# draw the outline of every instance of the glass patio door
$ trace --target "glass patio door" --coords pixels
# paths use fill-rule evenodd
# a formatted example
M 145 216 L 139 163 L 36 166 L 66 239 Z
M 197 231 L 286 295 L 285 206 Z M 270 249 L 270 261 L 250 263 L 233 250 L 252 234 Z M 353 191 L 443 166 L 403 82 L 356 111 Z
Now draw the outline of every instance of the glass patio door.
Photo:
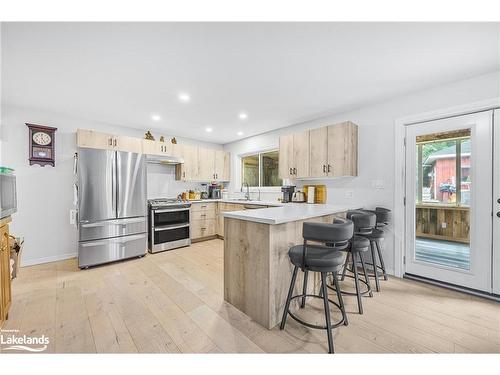
M 491 212 L 492 208 L 492 111 L 478 113 L 406 126 L 406 239 L 405 272 L 411 274 L 439 281 L 483 291 L 491 292 L 492 272 Z
M 499 295 L 500 295 L 500 110 L 494 110 L 494 159 L 493 178 L 494 182 L 493 187 L 493 254 L 493 293 Z

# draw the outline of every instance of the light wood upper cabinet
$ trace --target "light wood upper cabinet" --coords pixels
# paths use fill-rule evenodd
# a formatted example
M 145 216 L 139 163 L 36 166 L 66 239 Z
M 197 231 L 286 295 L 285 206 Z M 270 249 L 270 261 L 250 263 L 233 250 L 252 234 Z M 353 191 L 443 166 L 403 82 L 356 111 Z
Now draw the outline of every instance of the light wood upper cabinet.
M 350 121 L 339 124 L 328 126 L 328 166 L 327 171 L 329 177 L 354 176 L 357 176 L 358 172 L 357 168 L 358 146 L 358 127 Z
M 171 156 L 175 156 L 173 149 L 175 145 L 169 142 L 164 142 L 154 141 L 142 139 L 142 153 L 150 155 Z
M 140 138 L 115 135 L 88 130 L 78 129 L 77 132 L 77 146 L 79 147 L 88 148 L 103 149 L 132 152 L 142 153 L 142 143 Z
M 310 176 L 314 176 L 317 177 L 322 176 L 327 177 L 328 155 L 328 127 L 322 127 L 320 128 L 310 130 Z
M 110 134 L 98 132 L 91 130 L 77 129 L 77 147 L 100 149 L 112 149 L 114 141 L 114 135 Z
M 230 154 L 221 150 L 216 150 L 215 153 L 215 169 L 214 167 L 215 180 L 220 181 L 230 181 Z
M 280 137 L 279 164 L 280 177 L 294 179 L 351 176 L 357 176 L 358 138 L 358 126 L 350 121 L 342 123 L 310 130 L 304 132 L 291 134 Z
M 198 152 L 199 172 L 199 180 L 210 181 L 215 180 L 215 175 L 214 170 L 215 166 L 216 150 L 212 149 L 199 148 Z
M 230 154 L 221 150 L 209 149 L 194 146 L 173 144 L 170 142 L 161 142 L 132 137 L 116 135 L 98 132 L 91 130 L 78 129 L 77 134 L 77 143 L 78 147 L 123 151 L 141 153 L 149 155 L 171 156 L 181 157 L 185 162 L 176 166 L 176 179 L 187 181 L 230 181 Z
M 131 137 L 125 136 L 115 136 L 113 140 L 113 149 L 120 151 L 139 153 L 142 153 L 142 142 L 140 138 Z
M 177 170 L 177 179 L 186 181 L 193 180 L 199 180 L 198 147 L 187 145 L 177 145 L 178 147 L 177 152 L 184 158 L 184 163 L 180 164 L 176 166 Z
M 309 141 L 310 143 L 309 130 L 304 132 L 298 133 L 293 134 L 293 142 L 294 160 L 293 173 L 296 178 L 302 178 L 309 177 L 310 146 Z
M 293 178 L 294 158 L 294 149 L 293 151 L 294 137 L 292 133 L 288 135 L 282 136 L 279 139 L 279 174 L 280 178 L 285 179 Z

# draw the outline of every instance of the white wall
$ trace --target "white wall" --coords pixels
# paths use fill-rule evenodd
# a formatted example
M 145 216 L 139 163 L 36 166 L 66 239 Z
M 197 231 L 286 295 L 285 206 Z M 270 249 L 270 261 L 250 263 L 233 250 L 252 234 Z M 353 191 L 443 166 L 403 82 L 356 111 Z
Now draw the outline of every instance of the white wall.
M 395 145 L 394 132 L 395 120 L 402 117 L 429 111 L 492 98 L 500 97 L 500 71 L 423 91 L 345 113 L 341 113 L 295 125 L 225 145 L 224 149 L 232 153 L 231 173 L 235 178 L 230 188 L 239 192 L 240 161 L 238 155 L 263 149 L 278 148 L 280 135 L 350 120 L 359 125 L 359 176 L 355 178 L 346 178 L 326 180 L 314 180 L 314 184 L 326 184 L 328 188 L 328 203 L 352 203 L 359 206 L 368 207 L 382 206 L 393 209 L 394 191 L 394 181 Z M 387 267 L 392 270 L 394 265 L 394 235 L 387 239 L 384 254 Z M 279 196 L 278 192 L 270 193 L 266 192 L 262 194 L 265 199 L 274 199 Z M 377 190 L 374 185 L 383 183 L 383 188 Z M 387 230 L 392 234 L 392 227 Z M 302 183 L 296 182 L 299 187 Z
M 143 137 L 145 131 L 79 119 L 32 109 L 3 106 L 2 110 L 3 138 L 2 159 L 4 165 L 14 168 L 17 178 L 18 212 L 14 214 L 11 229 L 13 234 L 25 237 L 25 245 L 22 261 L 23 265 L 36 264 L 75 256 L 77 248 L 77 229 L 69 223 L 69 212 L 72 208 L 73 158 L 76 148 L 76 129 L 84 128 L 124 135 Z M 28 166 L 29 142 L 26 122 L 57 127 L 56 140 L 56 167 Z M 184 188 L 183 184 L 172 180 L 173 176 L 167 169 L 155 171 L 148 179 L 148 195 L 165 194 L 170 197 L 175 195 Z M 199 142 L 178 138 L 179 143 L 197 144 L 204 147 L 222 149 L 221 145 Z M 187 184 L 186 188 L 193 187 L 193 184 Z M 153 134 L 160 134 L 152 129 Z

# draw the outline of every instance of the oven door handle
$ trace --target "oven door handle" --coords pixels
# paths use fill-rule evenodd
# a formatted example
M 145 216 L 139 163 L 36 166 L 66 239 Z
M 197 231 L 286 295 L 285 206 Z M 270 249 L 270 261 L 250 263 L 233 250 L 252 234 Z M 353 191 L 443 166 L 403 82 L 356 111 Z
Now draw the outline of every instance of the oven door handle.
M 188 207 L 184 208 L 174 209 L 167 209 L 153 210 L 153 213 L 162 213 L 177 212 L 184 211 L 188 211 L 191 209 Z
M 159 227 L 154 228 L 154 231 L 163 231 L 177 229 L 188 227 L 189 227 L 189 223 L 185 224 L 171 226 Z

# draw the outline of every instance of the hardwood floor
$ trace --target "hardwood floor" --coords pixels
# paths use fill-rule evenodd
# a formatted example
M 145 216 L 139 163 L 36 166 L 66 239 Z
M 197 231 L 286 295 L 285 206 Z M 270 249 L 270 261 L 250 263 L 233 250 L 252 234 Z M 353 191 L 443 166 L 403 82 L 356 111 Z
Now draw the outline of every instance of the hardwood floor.
M 285 331 L 265 329 L 223 300 L 223 242 L 218 239 L 194 244 L 190 247 L 152 255 L 79 272 L 75 259 L 20 269 L 20 277 L 13 282 L 13 301 L 9 319 L 3 329 L 19 329 L 18 335 L 47 335 L 50 339 L 48 352 L 149 353 L 324 353 L 328 350 L 325 332 L 300 326 L 292 318 L 288 319 Z M 358 316 L 355 297 L 345 297 L 349 318 L 349 325 L 333 331 L 336 353 L 381 353 L 386 352 L 407 353 L 500 352 L 500 303 L 404 279 L 391 278 L 381 284 L 382 290 L 371 298 L 363 298 L 365 314 Z M 307 308 L 298 314 L 323 325 L 322 302 L 308 300 Z

